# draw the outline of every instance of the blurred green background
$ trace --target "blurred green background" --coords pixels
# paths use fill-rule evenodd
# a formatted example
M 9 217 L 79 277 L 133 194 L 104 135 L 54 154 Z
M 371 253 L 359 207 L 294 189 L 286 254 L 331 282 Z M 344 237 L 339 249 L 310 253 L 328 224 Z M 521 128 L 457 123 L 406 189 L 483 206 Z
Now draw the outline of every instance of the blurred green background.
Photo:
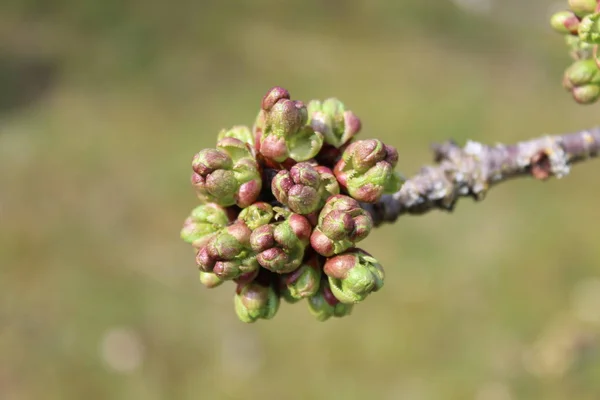
M 549 30 L 548 17 L 567 2 L 507 0 L 422 1 L 418 0 L 293 1 L 24 0 L 3 0 L 0 9 L 0 394 L 1 400 L 42 399 L 469 399 L 600 399 L 600 270 L 600 252 L 596 234 L 600 165 L 594 162 L 575 167 L 570 177 L 541 184 L 525 178 L 496 187 L 482 204 L 463 199 L 453 214 L 435 213 L 419 217 L 405 217 L 374 232 L 364 244 L 387 268 L 386 288 L 355 308 L 352 317 L 320 323 L 310 316 L 304 304 L 283 305 L 275 319 L 251 325 L 239 323 L 232 308 L 232 285 L 209 290 L 200 285 L 191 249 L 178 238 L 182 222 L 196 202 L 189 181 L 191 155 L 212 144 L 219 129 L 253 121 L 264 93 L 275 84 L 288 88 L 296 100 L 337 96 L 363 119 L 363 137 L 380 137 L 400 150 L 400 169 L 409 176 L 431 160 L 429 144 L 447 139 L 512 142 L 544 134 L 574 131 L 598 124 L 598 107 L 577 106 L 559 84 L 569 61 L 562 38 Z

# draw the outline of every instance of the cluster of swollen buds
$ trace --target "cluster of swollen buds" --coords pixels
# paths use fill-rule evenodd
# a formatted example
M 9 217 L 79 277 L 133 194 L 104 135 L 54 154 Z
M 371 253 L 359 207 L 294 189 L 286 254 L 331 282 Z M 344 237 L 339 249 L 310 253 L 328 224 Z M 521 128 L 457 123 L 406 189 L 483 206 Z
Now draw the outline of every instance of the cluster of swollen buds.
M 361 129 L 361 121 L 337 99 L 304 103 L 290 99 L 289 93 L 281 87 L 275 87 L 264 96 L 259 113 L 252 129 L 239 125 L 218 134 L 216 148 L 203 149 L 193 157 L 191 182 L 202 204 L 192 210 L 181 230 L 181 238 L 193 246 L 200 273 L 200 282 L 210 289 L 228 281 L 235 282 L 234 308 L 240 320 L 248 323 L 273 317 L 279 308 L 281 298 L 292 304 L 306 298 L 309 311 L 320 321 L 350 314 L 355 305 L 383 286 L 384 272 L 377 260 L 356 245 L 369 235 L 373 227 L 372 217 L 360 204 L 377 202 L 384 193 L 393 193 L 400 189 L 403 179 L 394 170 L 399 157 L 396 150 L 376 139 L 354 140 Z
M 564 35 L 572 57 L 575 62 L 564 71 L 563 85 L 572 95 L 576 102 L 583 104 L 592 104 L 600 98 L 600 61 L 597 48 L 600 44 L 600 0 L 569 0 L 570 10 L 557 12 L 551 18 L 551 25 L 558 32 Z

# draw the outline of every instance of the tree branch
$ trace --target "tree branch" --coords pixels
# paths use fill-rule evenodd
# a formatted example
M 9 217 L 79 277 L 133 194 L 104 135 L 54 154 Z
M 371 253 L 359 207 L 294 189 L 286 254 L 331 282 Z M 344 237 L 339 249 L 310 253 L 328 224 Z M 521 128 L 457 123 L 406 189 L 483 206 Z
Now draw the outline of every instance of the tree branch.
M 568 174 L 570 170 L 570 165 L 597 156 L 600 152 L 600 126 L 592 129 L 569 134 L 542 137 L 512 145 L 497 144 L 493 147 L 469 140 L 463 149 L 451 141 L 433 147 L 436 165 L 423 167 L 416 175 L 406 181 L 401 189 L 393 195 L 384 195 L 376 204 L 363 204 L 364 208 L 370 212 L 376 226 L 386 222 L 393 222 L 403 214 L 422 214 L 435 209 L 451 211 L 460 197 L 471 197 L 482 201 L 490 187 L 516 177 L 531 176 L 541 181 L 553 176 L 560 178 Z

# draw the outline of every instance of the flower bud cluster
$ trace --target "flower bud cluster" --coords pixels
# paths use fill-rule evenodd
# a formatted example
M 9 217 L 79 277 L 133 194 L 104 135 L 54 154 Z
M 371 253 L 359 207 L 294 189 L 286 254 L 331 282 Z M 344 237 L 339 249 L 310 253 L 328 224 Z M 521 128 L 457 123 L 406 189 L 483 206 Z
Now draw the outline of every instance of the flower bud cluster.
M 572 65 L 566 69 L 563 79 L 563 87 L 570 92 L 575 101 L 581 104 L 593 104 L 600 98 L 600 60 L 598 56 L 598 47 L 600 43 L 600 0 L 569 0 L 570 10 L 556 12 L 551 18 L 550 23 L 554 30 L 564 35 L 570 54 L 574 61 Z
M 377 202 L 384 193 L 392 193 L 400 189 L 403 179 L 394 170 L 398 160 L 397 150 L 375 139 L 354 140 L 361 129 L 360 119 L 338 99 L 312 100 L 306 104 L 291 99 L 288 91 L 276 86 L 264 96 L 259 113 L 252 128 L 238 126 L 219 132 L 215 148 L 201 150 L 192 159 L 192 184 L 201 203 L 184 221 L 180 237 L 194 248 L 201 284 L 209 288 L 217 287 L 226 281 L 235 282 L 234 309 L 240 320 L 249 323 L 274 317 L 279 309 L 281 299 L 293 304 L 304 299 L 311 314 L 319 321 L 350 314 L 355 304 L 382 288 L 384 279 L 383 267 L 371 255 L 356 246 L 369 235 L 373 227 L 372 217 L 360 204 Z

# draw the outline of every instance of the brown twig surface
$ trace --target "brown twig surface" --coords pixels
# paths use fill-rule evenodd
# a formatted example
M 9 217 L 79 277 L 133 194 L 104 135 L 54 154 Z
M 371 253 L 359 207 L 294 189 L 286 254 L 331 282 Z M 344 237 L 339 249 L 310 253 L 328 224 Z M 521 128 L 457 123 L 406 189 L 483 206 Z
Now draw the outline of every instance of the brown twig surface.
M 542 137 L 512 145 L 497 144 L 491 147 L 471 140 L 462 148 L 452 141 L 433 146 L 436 165 L 423 167 L 418 173 L 406 181 L 399 191 L 391 195 L 384 195 L 376 204 L 363 204 L 364 208 L 370 212 L 376 225 L 394 221 L 403 214 L 422 214 L 435 209 L 451 211 L 460 197 L 471 197 L 481 201 L 491 186 L 508 180 L 512 178 L 529 176 L 539 180 L 544 180 L 552 176 L 560 178 L 568 174 L 572 164 L 597 156 L 600 152 L 600 127 L 569 134 Z

